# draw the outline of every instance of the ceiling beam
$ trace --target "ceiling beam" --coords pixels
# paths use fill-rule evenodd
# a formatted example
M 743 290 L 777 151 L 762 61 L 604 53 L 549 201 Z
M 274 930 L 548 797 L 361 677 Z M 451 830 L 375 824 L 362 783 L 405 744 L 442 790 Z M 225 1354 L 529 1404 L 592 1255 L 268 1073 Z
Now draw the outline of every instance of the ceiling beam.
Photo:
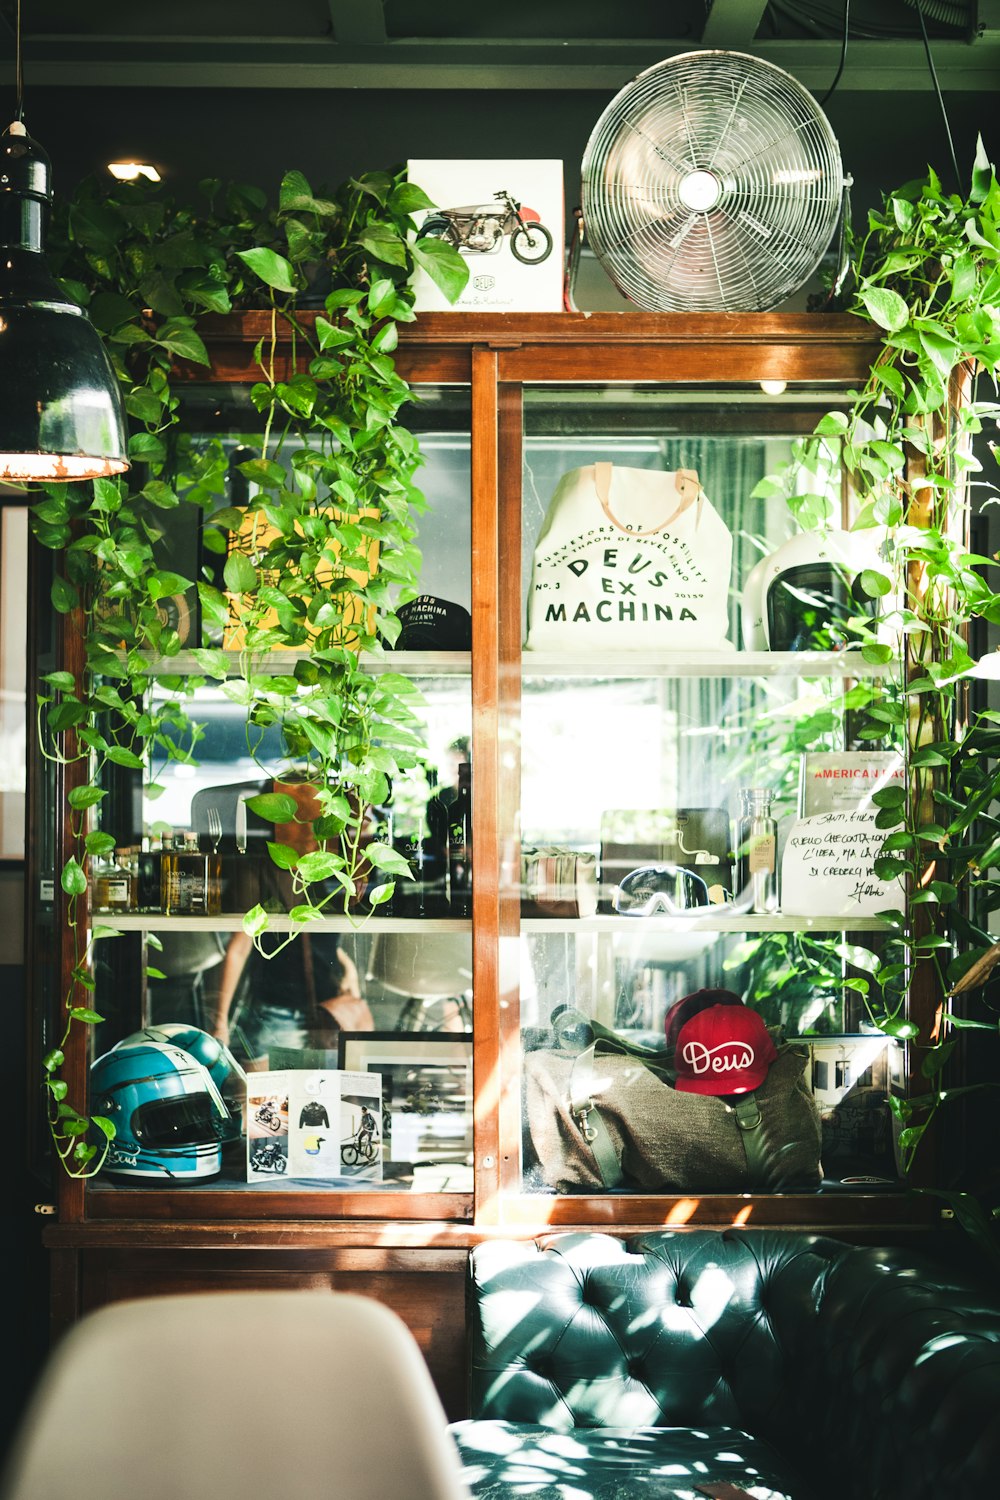
M 383 0 L 327 0 L 333 35 L 337 43 L 369 45 L 385 44 L 387 40 Z
M 753 41 L 768 0 L 714 0 L 705 23 L 702 36 L 702 46 L 710 48 L 746 50 Z
M 672 55 L 691 50 L 690 42 L 609 41 L 571 42 L 391 41 L 385 44 L 346 46 L 324 38 L 305 41 L 280 38 L 94 38 L 54 36 L 28 40 L 23 49 L 26 88 L 37 86 L 244 89 L 572 90 L 616 91 L 639 72 Z M 927 60 L 920 40 L 858 41 L 851 44 L 839 92 L 929 91 Z M 1000 89 L 1000 30 L 985 33 L 974 44 L 944 39 L 934 41 L 935 66 L 943 90 L 986 93 Z M 833 40 L 758 41 L 744 49 L 780 66 L 817 94 L 829 88 L 839 64 L 840 42 Z M 8 81 L 13 81 L 13 60 L 7 66 Z

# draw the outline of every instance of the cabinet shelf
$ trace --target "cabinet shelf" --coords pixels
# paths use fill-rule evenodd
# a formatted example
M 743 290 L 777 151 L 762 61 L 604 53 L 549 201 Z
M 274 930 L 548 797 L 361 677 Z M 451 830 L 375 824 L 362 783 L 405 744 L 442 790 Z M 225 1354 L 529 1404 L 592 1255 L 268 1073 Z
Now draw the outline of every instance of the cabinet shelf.
M 374 673 L 395 672 L 414 677 L 467 676 L 471 675 L 471 654 L 466 651 L 400 651 L 381 653 L 363 653 L 361 660 L 367 671 Z M 176 676 L 210 676 L 191 651 L 183 651 L 174 656 L 150 656 L 148 670 L 151 677 Z M 286 650 L 259 654 L 254 660 L 255 670 L 277 675 L 291 673 L 307 654 L 302 651 Z M 239 677 L 242 673 L 240 651 L 225 652 L 231 663 L 230 677 Z
M 880 917 L 807 916 L 745 913 L 679 917 L 655 916 L 636 918 L 607 915 L 573 919 L 547 918 L 526 918 L 521 921 L 521 932 L 532 933 L 550 932 L 655 934 L 687 934 L 698 932 L 738 933 L 884 931 L 885 925 Z
M 671 653 L 602 653 L 590 651 L 574 654 L 525 651 L 522 660 L 522 675 L 526 678 L 540 677 L 629 678 L 635 677 L 718 678 L 756 677 L 829 677 L 870 678 L 891 676 L 891 665 L 867 663 L 859 650 L 838 652 L 807 651 L 797 652 L 733 652 L 691 651 Z
M 411 932 L 415 933 L 438 932 L 460 933 L 471 931 L 471 920 L 459 918 L 435 918 L 413 919 L 371 916 L 353 919 L 344 915 L 325 917 L 305 925 L 292 919 L 285 913 L 269 914 L 268 931 L 277 933 L 367 932 Z M 161 913 L 110 913 L 94 912 L 93 923 L 125 932 L 140 932 L 157 931 L 187 932 L 242 931 L 243 913 L 228 913 L 216 916 L 186 915 L 165 915 Z
M 716 652 L 710 651 L 607 653 L 582 651 L 578 654 L 524 651 L 521 668 L 523 678 L 546 677 L 566 678 L 713 677 L 874 678 L 892 676 L 892 665 L 867 663 L 859 650 L 836 652 L 811 651 L 791 652 Z M 362 653 L 362 665 L 372 673 L 396 672 L 413 677 L 466 676 L 471 675 L 471 653 L 462 651 Z M 207 675 L 191 651 L 182 652 L 175 656 L 149 658 L 149 673 L 151 677 Z M 275 651 L 257 659 L 256 667 L 277 675 L 292 672 L 305 653 L 294 651 Z M 231 677 L 241 675 L 240 653 L 231 651 Z

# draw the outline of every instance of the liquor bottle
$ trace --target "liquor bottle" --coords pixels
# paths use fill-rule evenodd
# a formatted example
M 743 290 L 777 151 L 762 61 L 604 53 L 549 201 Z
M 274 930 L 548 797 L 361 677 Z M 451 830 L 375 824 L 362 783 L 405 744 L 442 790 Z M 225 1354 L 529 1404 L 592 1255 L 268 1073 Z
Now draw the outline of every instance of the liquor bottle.
M 448 883 L 450 912 L 453 916 L 468 917 L 472 912 L 472 830 L 471 763 L 464 761 L 458 767 L 458 794 L 449 807 L 448 840 Z
M 372 842 L 392 848 L 394 844 L 393 832 L 394 828 L 394 820 L 391 789 L 385 802 L 371 808 Z M 393 896 L 388 900 L 372 902 L 372 895 L 375 890 L 387 884 L 391 877 L 381 870 L 374 867 L 370 869 L 365 894 L 369 907 L 382 917 L 396 915 L 398 911 L 397 901 L 399 897 L 402 881 L 397 881 Z
M 138 912 L 153 913 L 161 911 L 161 865 L 162 853 L 160 836 L 144 836 L 138 858 L 137 906 Z
M 413 820 L 402 833 L 397 832 L 393 842 L 395 848 L 406 861 L 412 879 L 402 879 L 397 883 L 394 901 L 394 912 L 400 916 L 424 918 L 427 914 L 424 883 L 424 840 L 423 829 L 419 821 Z
M 749 888 L 751 900 L 749 910 L 754 913 L 776 912 L 778 903 L 776 854 L 777 850 L 776 824 L 771 812 L 773 793 L 767 788 L 745 788 L 741 793 L 743 805 L 738 827 L 736 896 L 744 895 Z
M 163 912 L 168 915 L 194 915 L 217 914 L 219 909 L 220 882 L 218 874 L 214 881 L 210 881 L 209 862 L 211 856 L 201 851 L 197 834 L 193 832 L 186 832 L 174 843 L 174 847 L 163 854 L 161 887 Z
M 122 851 L 116 851 L 111 856 L 98 862 L 94 874 L 92 888 L 92 910 L 99 912 L 119 913 L 130 911 L 130 879 L 128 871 L 121 862 Z

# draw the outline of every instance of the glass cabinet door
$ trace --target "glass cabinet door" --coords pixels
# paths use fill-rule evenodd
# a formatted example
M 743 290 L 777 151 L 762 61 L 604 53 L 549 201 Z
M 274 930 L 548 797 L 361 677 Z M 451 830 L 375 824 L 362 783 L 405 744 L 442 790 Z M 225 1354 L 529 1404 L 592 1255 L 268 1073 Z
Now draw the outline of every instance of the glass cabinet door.
M 262 795 L 292 795 L 306 818 L 315 812 L 307 778 L 298 773 L 282 731 L 281 697 L 304 654 L 289 651 L 266 659 L 278 694 L 269 722 L 248 727 L 239 643 L 179 599 L 172 619 L 182 639 L 181 655 L 151 665 L 149 703 L 163 708 L 176 700 L 199 727 L 190 758 L 160 759 L 148 775 L 116 769 L 101 815 L 119 850 L 91 882 L 93 920 L 123 935 L 97 943 L 95 1059 L 142 1040 L 195 1048 L 200 1065 L 209 1061 L 203 1034 L 226 1049 L 213 1071 L 229 1120 L 210 1102 L 169 1113 L 163 1096 L 196 1083 L 140 1084 L 135 1117 L 148 1142 L 157 1133 L 157 1108 L 178 1143 L 155 1152 L 126 1130 L 94 1185 L 99 1192 L 148 1186 L 151 1179 L 182 1186 L 335 1191 L 340 1213 L 345 1191 L 469 1194 L 472 1174 L 472 1121 L 470 408 L 467 387 L 424 387 L 402 422 L 418 434 L 423 461 L 417 480 L 427 505 L 417 519 L 421 590 L 395 649 L 366 654 L 361 661 L 372 682 L 405 694 L 417 718 L 419 763 L 389 781 L 383 804 L 366 808 L 358 837 L 394 847 L 408 869 L 385 901 L 386 873 L 365 862 L 346 912 L 335 881 L 311 889 L 324 914 L 303 926 L 299 892 L 281 848 L 307 855 L 317 843 L 296 845 L 299 825 L 272 821 L 253 802 Z M 227 504 L 255 512 L 255 493 L 237 467 L 254 453 L 254 409 L 233 389 L 196 392 L 185 425 L 190 449 L 178 462 L 210 492 L 209 512 Z M 221 572 L 223 561 L 167 511 L 162 564 L 187 577 Z M 224 647 L 233 667 L 227 678 L 205 674 L 198 647 Z M 93 1112 L 114 1069 L 100 1062 L 94 1070 Z M 242 918 L 253 907 L 266 914 L 266 928 L 250 938 Z M 352 1075 L 334 1096 L 331 1075 Z
M 885 932 L 874 893 L 848 881 L 847 854 L 864 864 L 884 836 L 864 825 L 864 858 L 856 853 L 854 803 L 872 812 L 871 793 L 901 778 L 900 713 L 870 714 L 899 695 L 886 667 L 864 661 L 860 647 L 879 627 L 848 558 L 816 551 L 816 528 L 838 535 L 852 517 L 835 442 L 804 451 L 800 442 L 837 395 L 804 387 L 770 397 L 757 387 L 548 386 L 525 386 L 522 405 L 521 681 L 516 705 L 520 761 L 518 1002 L 522 1124 L 520 1167 L 510 1189 L 534 1195 L 834 1190 L 851 1182 L 897 1182 L 890 1095 L 902 1052 L 872 1021 L 869 981 Z M 694 489 L 704 510 L 687 533 L 678 521 L 652 539 L 644 485 L 658 474 Z M 770 1176 L 739 1150 L 740 1096 L 771 1110 Z M 794 459 L 796 506 L 787 506 L 773 477 Z M 790 560 L 762 595 L 758 579 L 776 553 Z M 728 1113 L 736 1156 L 719 1151 Z M 668 575 L 662 606 L 652 583 L 661 564 Z M 902 906 L 889 890 L 880 904 Z

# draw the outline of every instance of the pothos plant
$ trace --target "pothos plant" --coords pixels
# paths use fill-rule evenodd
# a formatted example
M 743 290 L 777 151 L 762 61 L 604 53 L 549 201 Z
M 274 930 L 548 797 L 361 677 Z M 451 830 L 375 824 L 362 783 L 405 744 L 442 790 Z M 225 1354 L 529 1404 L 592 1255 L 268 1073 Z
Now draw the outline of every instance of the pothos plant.
M 411 393 L 393 365 L 399 324 L 414 320 L 411 277 L 420 265 L 453 301 L 468 277 L 458 253 L 441 241 L 413 239 L 414 213 L 432 205 L 422 190 L 398 171 L 354 177 L 335 192 L 315 194 L 301 172 L 286 173 L 275 208 L 258 189 L 203 182 L 201 206 L 178 203 L 148 184 L 125 185 L 112 197 L 88 180 L 52 226 L 49 262 L 101 332 L 124 390 L 132 468 L 123 478 L 46 488 L 31 510 L 34 535 L 57 554 L 51 603 L 83 638 L 79 669 L 47 673 L 37 700 L 42 752 L 66 766 L 72 847 L 60 874 L 75 948 L 63 1035 L 43 1061 L 49 1124 L 58 1159 L 72 1176 L 92 1176 L 103 1164 L 115 1127 L 72 1101 L 62 1072 L 71 1031 L 102 1020 L 93 1003 L 93 943 L 117 935 L 112 925 L 83 921 L 91 865 L 119 845 L 122 833 L 105 825 L 106 769 L 116 765 L 143 774 L 147 798 L 158 796 L 157 766 L 196 758 L 200 734 L 191 696 L 209 681 L 243 707 L 249 751 L 256 754 L 267 729 L 279 728 L 286 766 L 311 787 L 309 803 L 278 789 L 250 802 L 273 825 L 308 822 L 308 835 L 270 843 L 271 858 L 291 875 L 293 934 L 335 904 L 347 911 L 364 870 L 382 872 L 371 902 L 387 900 L 406 863 L 389 845 L 363 837 L 365 810 L 386 801 L 390 779 L 421 761 L 415 688 L 401 673 L 365 671 L 360 656 L 392 647 L 400 628 L 393 609 L 415 595 L 420 561 L 413 518 L 424 503 L 414 481 L 421 458 L 416 440 L 398 418 Z M 259 446 L 238 468 L 257 492 L 249 510 L 226 503 L 228 457 L 221 440 L 185 443 L 175 373 L 177 360 L 209 364 L 200 328 L 204 315 L 266 309 L 266 331 L 253 352 L 260 376 L 249 392 L 259 417 Z M 195 579 L 162 564 L 166 513 L 183 506 L 198 514 L 206 565 Z M 169 672 L 183 642 L 163 603 L 180 595 L 231 648 L 194 646 L 195 674 Z M 269 919 L 258 905 L 243 924 L 257 942 Z M 291 360 L 279 368 L 278 342 L 290 349 Z
M 861 650 L 868 661 L 886 669 L 882 686 L 856 689 L 867 720 L 859 738 L 907 746 L 907 785 L 877 791 L 877 825 L 886 834 L 875 867 L 880 878 L 905 882 L 906 906 L 883 913 L 889 939 L 880 952 L 853 947 L 851 956 L 873 1025 L 917 1048 L 925 1089 L 916 1096 L 889 1100 L 900 1124 L 899 1143 L 906 1168 L 943 1102 L 966 1091 L 948 1080 L 961 1028 L 997 1029 L 996 1015 L 965 1016 L 952 997 L 985 982 L 1000 953 L 988 929 L 990 913 L 1000 904 L 1000 714 L 969 689 L 978 680 L 1000 678 L 1000 655 L 974 659 L 969 642 L 979 623 L 1000 625 L 997 556 L 975 554 L 967 540 L 974 497 L 996 504 L 992 485 L 973 477 L 981 470 L 973 441 L 997 423 L 997 373 L 1000 366 L 1000 186 L 980 142 L 967 194 L 946 193 L 934 171 L 888 195 L 853 246 L 852 312 L 874 324 L 882 346 L 863 387 L 822 418 L 808 444 L 835 446 L 859 498 L 855 527 L 883 529 L 885 565 L 863 573 L 860 584 L 869 597 L 883 601 L 895 643 L 865 635 Z M 929 967 L 940 1001 L 931 1028 L 920 1035 L 908 999 Z M 783 493 L 800 518 L 810 502 L 794 485 L 795 467 L 764 482 L 771 494 Z

